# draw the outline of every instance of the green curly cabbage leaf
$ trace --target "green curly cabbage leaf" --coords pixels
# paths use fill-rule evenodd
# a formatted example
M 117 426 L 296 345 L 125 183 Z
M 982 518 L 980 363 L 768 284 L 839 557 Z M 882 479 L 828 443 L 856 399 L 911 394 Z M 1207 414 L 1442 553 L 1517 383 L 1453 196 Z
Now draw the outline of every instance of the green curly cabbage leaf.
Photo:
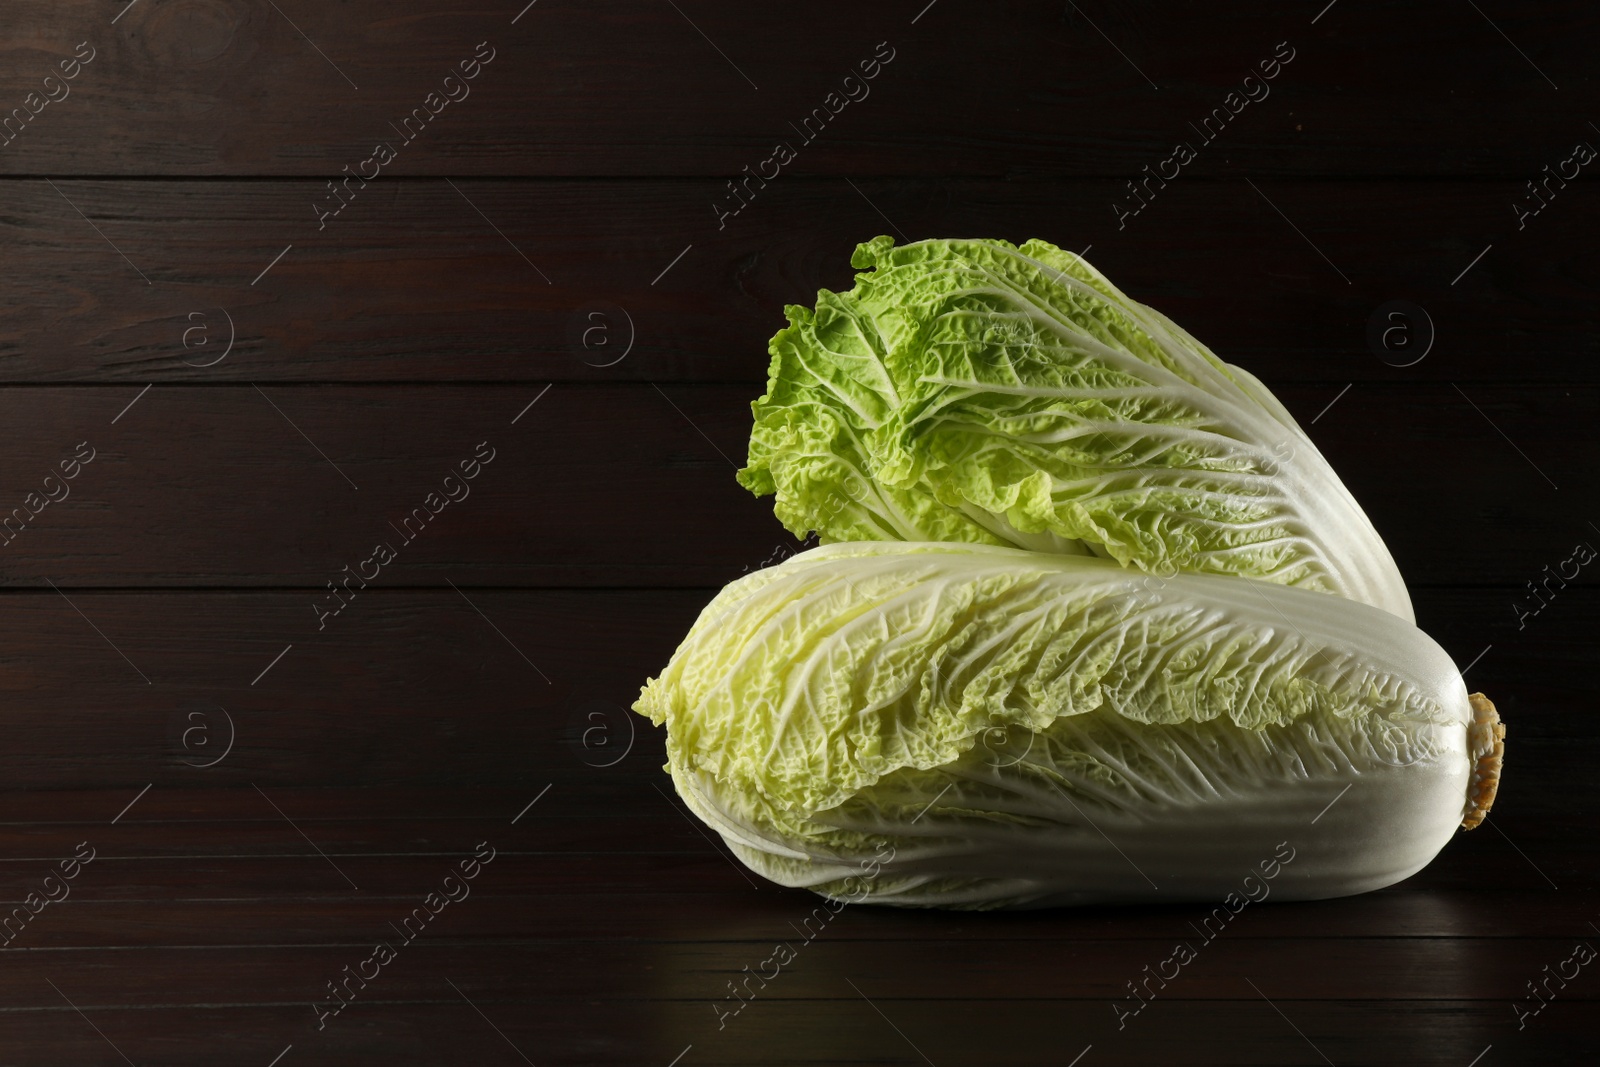
M 1361 600 L 1412 621 L 1410 598 L 1387 548 L 1347 489 L 1283 406 L 1248 372 L 1223 362 L 1173 322 L 1126 296 L 1080 257 L 1042 241 L 928 240 L 899 247 L 881 236 L 858 247 L 851 262 L 862 270 L 849 293 L 819 292 L 815 309 L 788 306 L 789 326 L 772 338 L 768 392 L 752 405 L 755 422 L 740 483 L 758 495 L 775 495 L 775 514 L 796 537 L 816 531 L 824 541 L 957 541 L 1107 557 L 1154 574 L 1196 572 L 1250 577 Z

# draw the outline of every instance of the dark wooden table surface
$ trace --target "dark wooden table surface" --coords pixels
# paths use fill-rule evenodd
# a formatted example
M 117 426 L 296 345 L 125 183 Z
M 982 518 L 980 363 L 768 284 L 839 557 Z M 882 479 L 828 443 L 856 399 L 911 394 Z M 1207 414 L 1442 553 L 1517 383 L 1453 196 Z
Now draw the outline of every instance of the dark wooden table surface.
M 369 0 L 10 0 L 0 10 L 0 515 L 0 871 L 8 923 L 0 956 L 0 1065 L 628 1064 L 643 1065 L 1579 1064 L 1595 1062 L 1597 969 L 1539 986 L 1599 936 L 1595 578 L 1547 581 L 1580 543 L 1600 545 L 1597 173 L 1574 148 L 1600 144 L 1593 72 L 1600 14 L 1582 2 L 1135 4 L 903 0 L 873 5 L 629 0 L 398 4 Z M 726 985 L 793 935 L 815 898 L 749 877 L 670 794 L 660 733 L 625 709 L 717 587 L 794 543 L 733 478 L 783 305 L 851 284 L 850 249 L 874 235 L 1042 237 L 1075 251 L 1274 387 L 1369 511 L 1412 585 L 1420 619 L 1510 722 L 1508 774 L 1492 819 L 1407 883 L 1356 899 L 1252 908 L 1121 1029 L 1113 1004 L 1191 928 L 1193 906 L 973 916 L 849 908 L 735 1017 Z M 458 894 L 335 1015 L 328 990 L 434 892 Z M 407 539 L 396 528 L 465 460 L 478 476 Z M 740 206 L 727 184 L 771 158 L 782 141 L 795 156 Z M 395 554 L 348 602 L 329 592 L 383 541 Z M 1183 141 L 1195 152 L 1176 178 L 1129 190 Z M 1384 347 L 1368 331 L 1394 300 L 1415 305 Z M 807 141 L 796 127 L 819 107 L 829 121 Z M 476 878 L 446 882 L 477 854 Z

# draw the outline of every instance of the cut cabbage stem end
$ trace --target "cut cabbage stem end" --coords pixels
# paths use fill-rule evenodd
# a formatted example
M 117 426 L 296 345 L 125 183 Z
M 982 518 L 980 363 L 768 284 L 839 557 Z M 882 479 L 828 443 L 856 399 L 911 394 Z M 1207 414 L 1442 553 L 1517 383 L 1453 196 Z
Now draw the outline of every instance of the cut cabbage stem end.
M 1481 824 L 1492 808 L 1497 792 L 1503 761 L 1506 730 L 1492 702 L 1482 693 L 1471 693 L 1468 698 L 1475 718 L 1469 729 L 1469 743 L 1476 760 L 1469 791 L 1470 809 L 1462 820 L 1463 830 L 1472 830 Z

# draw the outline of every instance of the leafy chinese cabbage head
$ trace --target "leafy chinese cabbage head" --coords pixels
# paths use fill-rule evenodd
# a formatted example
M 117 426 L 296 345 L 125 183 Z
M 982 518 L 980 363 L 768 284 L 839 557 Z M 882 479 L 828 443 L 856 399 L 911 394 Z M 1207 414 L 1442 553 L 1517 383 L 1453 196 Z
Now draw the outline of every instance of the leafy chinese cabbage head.
M 768 392 L 752 405 L 755 422 L 740 482 L 757 495 L 775 494 L 775 514 L 798 537 L 816 531 L 825 543 L 861 540 L 957 541 L 1106 557 L 1155 574 L 1191 572 L 1244 576 L 1358 599 L 1412 621 L 1411 602 L 1391 555 L 1357 503 L 1285 408 L 1249 372 L 1226 364 L 1168 318 L 1128 298 L 1082 258 L 1043 241 L 929 240 L 898 247 L 881 236 L 858 247 L 851 262 L 863 271 L 849 293 L 819 292 L 815 309 L 788 306 L 789 326 L 772 338 Z
M 1468 694 L 1449 656 L 1416 627 L 1366 604 L 1251 580 L 1203 575 L 1157 578 L 1095 558 L 959 543 L 860 542 L 819 547 L 732 582 L 706 607 L 665 669 L 645 686 L 634 709 L 667 728 L 668 767 L 680 796 L 752 869 L 783 885 L 805 886 L 836 899 L 979 908 L 1098 901 L 1218 899 L 1284 840 L 1299 854 L 1279 893 L 1302 899 L 1366 891 L 1404 878 L 1430 860 L 1464 819 L 1476 756 Z

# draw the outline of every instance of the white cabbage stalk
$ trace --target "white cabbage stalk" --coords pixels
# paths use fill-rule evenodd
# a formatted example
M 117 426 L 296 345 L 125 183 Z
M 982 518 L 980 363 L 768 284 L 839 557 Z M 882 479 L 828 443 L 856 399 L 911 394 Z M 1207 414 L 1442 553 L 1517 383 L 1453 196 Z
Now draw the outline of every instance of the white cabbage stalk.
M 799 538 L 815 530 L 824 542 L 865 540 L 959 541 L 1107 557 L 1151 573 L 1198 572 L 1252 577 L 1357 599 L 1414 621 L 1410 599 L 1392 556 L 1359 505 L 1284 406 L 1251 373 L 1224 362 L 1170 319 L 1125 295 L 1081 257 L 1042 241 L 932 240 L 901 246 L 881 236 L 858 247 L 851 262 L 862 270 L 849 293 L 819 292 L 815 308 L 788 306 L 789 326 L 772 338 L 768 392 L 752 405 L 755 422 L 740 483 L 759 495 L 775 494 L 775 514 Z
M 1312 899 L 1366 892 L 1405 879 L 1429 862 L 1460 825 L 1476 826 L 1494 798 L 1503 732 L 1489 702 L 1469 693 L 1448 654 L 1413 625 L 1369 605 L 1259 581 L 1196 574 L 1161 579 L 1093 558 L 968 544 L 861 542 L 819 547 L 729 584 L 704 611 L 661 676 L 648 682 L 634 708 L 667 728 L 668 768 L 681 797 L 751 869 L 784 886 L 805 886 L 833 899 L 974 908 L 1140 901 L 1220 900 L 1259 866 L 1292 851 L 1272 887 L 1281 899 Z

